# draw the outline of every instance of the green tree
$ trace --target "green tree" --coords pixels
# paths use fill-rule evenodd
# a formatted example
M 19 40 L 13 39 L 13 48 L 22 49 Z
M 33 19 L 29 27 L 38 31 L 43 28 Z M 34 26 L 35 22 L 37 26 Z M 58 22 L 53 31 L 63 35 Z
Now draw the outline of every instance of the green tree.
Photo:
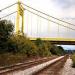
M 0 22 L 0 52 L 2 52 L 6 50 L 8 50 L 8 40 L 10 37 L 14 28 L 13 24 L 10 22 L 12 21 L 2 20 Z
M 55 45 L 52 45 L 51 49 L 50 50 L 51 53 L 55 55 L 57 55 L 57 49 Z
M 51 51 L 52 54 L 57 55 L 61 55 L 65 54 L 65 53 L 64 49 L 60 46 L 53 45 L 53 46 L 50 51 Z
M 66 53 L 65 52 L 63 48 L 64 47 L 58 46 L 57 46 L 60 54 L 62 55 Z

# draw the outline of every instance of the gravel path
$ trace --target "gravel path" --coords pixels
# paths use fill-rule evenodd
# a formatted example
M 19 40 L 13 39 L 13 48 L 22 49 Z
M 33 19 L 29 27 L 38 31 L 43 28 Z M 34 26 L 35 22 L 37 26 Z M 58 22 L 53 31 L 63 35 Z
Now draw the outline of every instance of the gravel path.
M 68 58 L 65 64 L 63 69 L 61 70 L 60 75 L 75 75 L 75 68 L 72 68 L 72 61 L 69 57 L 69 60 Z

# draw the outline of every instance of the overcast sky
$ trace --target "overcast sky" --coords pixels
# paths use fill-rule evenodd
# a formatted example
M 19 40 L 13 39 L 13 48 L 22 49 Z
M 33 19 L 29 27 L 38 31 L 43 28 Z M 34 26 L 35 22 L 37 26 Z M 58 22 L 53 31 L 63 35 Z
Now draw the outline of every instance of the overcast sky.
M 19 0 L 26 4 L 34 8 L 39 10 L 48 14 L 56 17 L 62 19 L 66 21 L 74 24 L 75 22 L 75 0 Z M 45 30 L 44 28 L 44 32 L 42 28 L 40 35 L 39 33 L 39 36 L 44 36 L 42 37 L 50 36 L 48 35 L 50 34 L 51 37 L 57 37 L 58 33 L 57 35 L 58 31 L 57 33 L 58 29 L 57 31 L 58 27 L 54 24 L 52 24 L 50 28 L 50 33 L 49 34 L 47 32 L 47 27 L 48 27 L 45 23 L 47 23 L 45 20 L 44 24 L 44 26 L 42 25 L 41 25 L 42 27 L 46 28 Z M 71 38 L 74 38 L 75 37 L 74 32 L 75 34 L 75 31 L 69 30 L 67 30 L 66 28 L 60 27 L 60 35 L 59 33 L 60 37 L 64 37 L 62 36 L 69 38 L 67 37 Z M 16 0 L 0 0 L 0 9 L 1 9 L 18 1 Z M 16 11 L 16 6 L 13 7 L 5 11 L 1 12 L 0 13 L 1 13 L 0 16 L 1 17 L 11 12 Z M 33 24 L 33 28 L 34 26 L 33 30 L 32 28 L 33 36 L 36 35 L 36 31 L 37 32 L 35 27 L 36 27 L 36 23 L 35 25 L 36 22 L 34 22 L 35 26 Z M 30 27 L 32 26 L 30 26 L 28 29 L 29 32 L 31 31 Z M 27 28 L 24 30 L 28 31 L 26 29 L 28 28 L 24 27 Z M 40 26 L 40 22 L 38 23 Z M 32 22 L 34 20 L 33 18 Z M 28 22 L 28 21 L 29 20 L 25 21 Z M 42 24 L 43 24 L 42 21 L 41 24 Z M 27 25 L 26 23 L 25 27 Z M 31 35 L 30 34 L 30 33 L 27 34 Z M 31 21 L 30 19 L 29 22 Z M 64 29 L 63 31 L 62 29 L 63 29 Z M 65 32 L 65 30 L 66 29 L 66 30 Z M 74 49 L 74 46 L 73 47 Z
M 75 17 L 75 0 L 19 0 L 26 4 L 31 6 L 32 7 L 45 12 L 53 16 L 61 18 L 69 18 L 74 19 Z M 18 1 L 16 0 L 0 0 L 0 9 L 12 4 Z M 15 10 L 14 8 L 13 10 Z M 11 10 L 10 9 L 10 11 L 11 11 Z

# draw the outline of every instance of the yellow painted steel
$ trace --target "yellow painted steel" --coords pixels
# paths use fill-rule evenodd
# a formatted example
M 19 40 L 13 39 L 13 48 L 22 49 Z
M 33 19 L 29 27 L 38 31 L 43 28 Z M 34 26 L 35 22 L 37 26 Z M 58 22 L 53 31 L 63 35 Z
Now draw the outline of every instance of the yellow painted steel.
M 16 34 L 23 34 L 24 32 L 24 10 L 23 6 L 22 6 L 20 1 L 18 0 L 17 8 L 17 12 L 16 25 Z M 20 30 L 20 17 L 22 17 L 22 26 L 21 24 L 22 27 L 20 32 Z
M 18 0 L 18 4 L 17 3 L 16 34 L 22 33 L 23 34 L 24 33 L 24 9 L 23 6 L 21 4 L 20 0 Z M 46 38 L 41 38 L 42 40 L 49 40 L 49 41 L 75 41 L 75 38 L 62 38 L 61 36 L 60 38 L 48 38 L 46 37 Z M 22 17 L 22 28 L 20 33 L 20 17 Z M 30 38 L 30 40 L 36 40 L 37 38 Z M 59 25 L 58 25 L 58 34 L 59 34 Z M 38 29 L 37 29 L 37 34 L 38 34 Z M 38 25 L 38 24 L 37 25 Z M 37 27 L 38 28 L 38 27 Z M 49 28 L 50 28 L 50 27 Z
M 17 9 L 17 13 L 16 24 L 16 34 L 20 33 L 19 32 L 19 0 L 18 0 Z
M 62 38 L 41 38 L 39 39 L 50 41 L 75 41 L 75 38 L 64 38 L 60 37 Z M 30 40 L 36 40 L 38 38 L 30 38 Z

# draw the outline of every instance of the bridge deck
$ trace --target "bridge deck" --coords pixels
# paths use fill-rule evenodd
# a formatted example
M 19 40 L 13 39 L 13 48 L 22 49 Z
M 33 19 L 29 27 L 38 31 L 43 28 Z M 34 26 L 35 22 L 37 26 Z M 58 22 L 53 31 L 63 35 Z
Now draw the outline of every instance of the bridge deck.
M 68 45 L 75 45 L 75 38 L 40 38 L 44 41 L 49 41 L 53 44 L 57 44 Z M 38 38 L 30 38 L 30 40 L 34 41 Z
M 39 38 L 43 40 L 54 41 L 75 41 L 75 38 Z M 36 40 L 38 38 L 30 38 L 30 40 Z

